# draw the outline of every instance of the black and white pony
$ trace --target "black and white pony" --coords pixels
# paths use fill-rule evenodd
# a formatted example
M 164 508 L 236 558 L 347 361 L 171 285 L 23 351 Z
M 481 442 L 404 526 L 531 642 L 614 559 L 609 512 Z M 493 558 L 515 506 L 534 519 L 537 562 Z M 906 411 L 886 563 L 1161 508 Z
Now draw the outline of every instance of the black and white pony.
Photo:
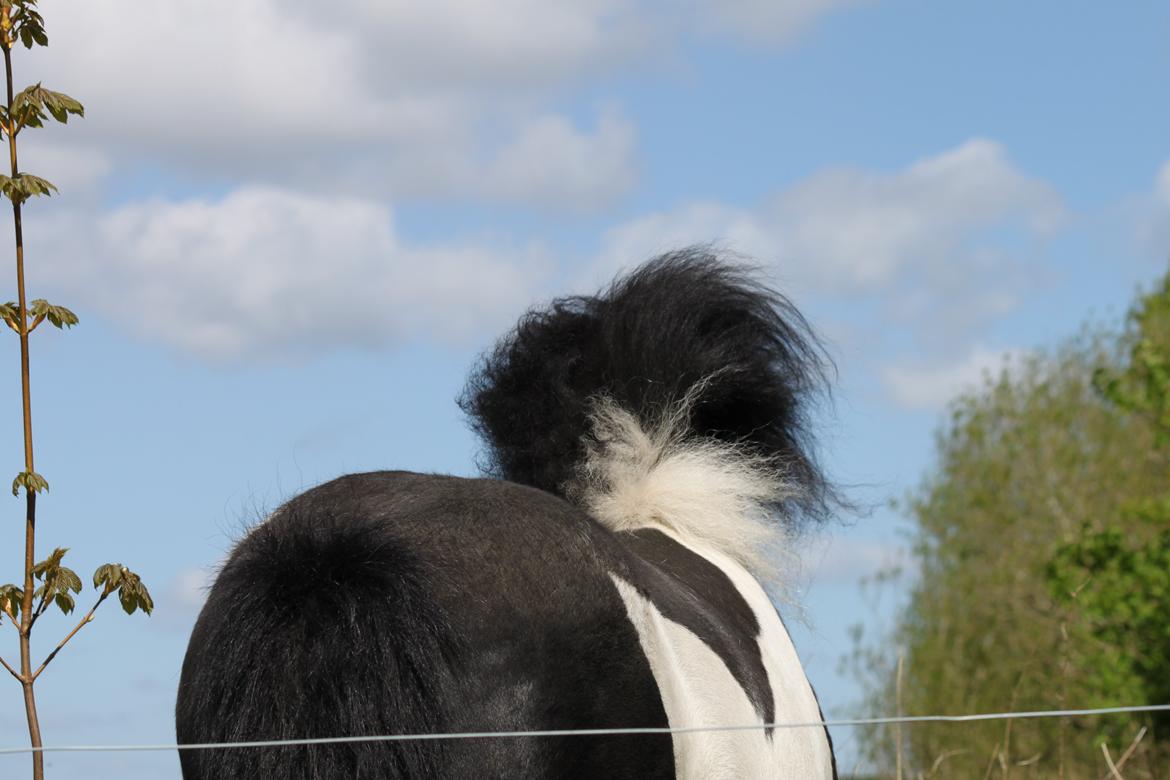
M 190 640 L 178 691 L 177 732 L 181 744 L 388 734 L 713 726 L 820 721 L 820 708 L 781 619 L 760 584 L 786 537 L 803 522 L 825 518 L 837 499 L 810 450 L 805 412 L 825 384 L 823 353 L 800 313 L 746 270 L 701 248 L 659 256 L 596 296 L 564 298 L 526 315 L 480 364 L 460 402 L 486 443 L 491 478 L 471 479 L 397 471 L 346 475 L 292 498 L 239 542 L 218 576 Z M 543 736 L 181 751 L 186 780 L 369 778 L 687 778 L 693 780 L 836 777 L 829 733 L 818 727 L 596 736 Z

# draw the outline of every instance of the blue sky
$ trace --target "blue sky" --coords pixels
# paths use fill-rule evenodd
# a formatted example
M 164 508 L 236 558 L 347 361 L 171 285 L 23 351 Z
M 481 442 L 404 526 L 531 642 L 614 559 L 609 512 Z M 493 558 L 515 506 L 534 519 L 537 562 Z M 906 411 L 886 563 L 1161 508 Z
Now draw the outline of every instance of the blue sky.
M 26 208 L 30 293 L 74 308 L 83 324 L 68 334 L 37 330 L 32 360 L 37 463 L 53 490 L 40 504 L 40 551 L 62 544 L 84 579 L 98 564 L 119 559 L 142 573 L 159 606 L 150 620 L 104 608 L 37 683 L 46 744 L 170 742 L 177 671 L 206 577 L 244 527 L 299 490 L 345 472 L 392 467 L 473 475 L 476 445 L 453 402 L 470 364 L 527 306 L 560 293 L 586 290 L 656 252 L 691 241 L 713 241 L 755 258 L 825 334 L 841 374 L 834 411 L 823 418 L 826 461 L 858 500 L 878 508 L 805 542 L 798 582 L 806 621 L 796 638 L 829 716 L 847 714 L 859 691 L 836 667 L 854 623 L 880 633 L 898 596 L 865 597 L 858 580 L 900 556 L 906 523 L 883 505 L 915 485 L 932 463 L 932 435 L 949 397 L 1014 353 L 1053 344 L 1088 318 L 1118 322 L 1132 293 L 1164 272 L 1170 251 L 1170 109 L 1170 11 L 1163 3 L 982 3 L 708 0 L 334 2 L 323 20 L 319 3 L 261 0 L 146 5 L 94 0 L 74 6 L 44 0 L 51 49 L 16 55 L 17 79 L 68 92 L 87 104 L 86 120 L 21 138 L 23 168 L 57 182 L 61 195 Z M 173 755 L 52 756 L 55 776 L 177 778 Z M 0 429 L 13 473 L 20 469 L 18 358 L 13 338 L 0 346 L 11 379 L 0 392 Z M 13 498 L 0 581 L 18 580 L 21 502 Z M 25 726 L 16 685 L 0 701 L 6 743 L 21 744 Z M 42 654 L 73 624 L 47 617 L 37 628 Z M 28 759 L 0 757 L 0 773 L 16 776 Z M 840 733 L 844 765 L 854 756 L 849 733 Z M 15 658 L 14 636 L 0 650 Z

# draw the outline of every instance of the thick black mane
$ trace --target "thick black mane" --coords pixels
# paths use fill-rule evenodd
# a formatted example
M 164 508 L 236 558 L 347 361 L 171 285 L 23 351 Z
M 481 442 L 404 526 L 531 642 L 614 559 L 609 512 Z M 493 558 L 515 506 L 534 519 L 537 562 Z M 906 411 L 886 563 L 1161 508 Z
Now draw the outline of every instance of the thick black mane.
M 595 296 L 571 296 L 527 313 L 481 362 L 459 401 L 486 445 L 484 470 L 496 476 L 566 496 L 590 434 L 588 418 L 594 399 L 605 396 L 638 416 L 647 428 L 700 382 L 705 382 L 692 407 L 690 426 L 693 435 L 734 443 L 774 460 L 794 490 L 782 508 L 787 522 L 825 519 L 838 507 L 838 495 L 820 467 L 809 431 L 809 411 L 826 391 L 829 361 L 805 319 L 785 297 L 763 285 L 748 268 L 725 261 L 706 248 L 692 248 L 659 256 Z

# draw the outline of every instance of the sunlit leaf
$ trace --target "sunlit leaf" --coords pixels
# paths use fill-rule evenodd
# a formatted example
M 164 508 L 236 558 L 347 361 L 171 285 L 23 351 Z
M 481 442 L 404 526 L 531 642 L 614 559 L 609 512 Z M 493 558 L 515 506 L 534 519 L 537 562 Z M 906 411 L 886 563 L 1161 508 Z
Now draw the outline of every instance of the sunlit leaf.
M 18 329 L 19 315 L 19 311 L 16 303 L 12 302 L 0 304 L 0 319 L 2 319 L 15 329 Z
M 65 614 L 70 614 L 74 609 L 75 603 L 73 598 L 66 592 L 59 592 L 55 595 L 54 600 L 59 609 Z
M 0 586 L 0 610 L 10 615 L 10 617 L 19 618 L 22 608 L 24 591 L 13 583 Z
M 19 490 L 22 486 L 28 491 L 36 493 L 49 491 L 49 486 L 46 480 L 40 475 L 33 472 L 21 472 L 15 478 L 12 485 L 13 495 L 19 495 Z
M 53 325 L 62 329 L 70 327 L 79 323 L 78 316 L 66 307 L 53 305 L 42 299 L 36 299 L 29 304 L 29 310 L 34 316 L 46 318 Z
M 124 611 L 128 614 L 133 614 L 138 605 L 135 591 L 124 584 L 119 590 L 119 599 Z
M 138 602 L 141 609 L 149 615 L 153 613 L 154 603 L 145 585 L 140 582 L 138 589 Z
M 31 174 L 23 173 L 13 177 L 0 175 L 0 192 L 14 202 L 22 203 L 30 197 L 37 196 L 49 196 L 57 190 L 56 186 L 42 178 Z
M 108 563 L 98 567 L 94 574 L 93 579 L 94 587 L 99 588 L 104 587 L 107 592 L 115 589 L 120 584 L 124 567 L 119 564 Z
M 58 579 L 58 588 L 62 590 L 71 590 L 79 594 L 83 586 L 81 580 L 73 570 L 63 566 L 59 568 Z
M 50 556 L 44 560 L 35 564 L 32 569 L 33 575 L 39 579 L 44 577 L 48 573 L 52 573 L 60 567 L 61 561 L 69 548 L 56 548 Z

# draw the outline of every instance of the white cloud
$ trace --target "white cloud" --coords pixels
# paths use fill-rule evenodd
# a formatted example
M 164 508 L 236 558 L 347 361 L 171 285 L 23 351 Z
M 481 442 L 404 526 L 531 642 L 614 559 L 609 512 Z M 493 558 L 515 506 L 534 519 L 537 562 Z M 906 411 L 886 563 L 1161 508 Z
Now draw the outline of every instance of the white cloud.
M 882 570 L 904 563 L 907 557 L 906 548 L 887 542 L 836 537 L 829 537 L 824 541 L 811 545 L 805 557 L 809 563 L 807 575 L 810 581 L 816 583 L 855 583 L 864 577 L 872 575 Z
M 1160 170 L 1156 180 L 1155 191 L 1155 196 L 1165 208 L 1170 209 L 1170 160 L 1164 164 Z
M 942 363 L 887 366 L 882 372 L 882 381 L 891 398 L 901 406 L 909 408 L 940 409 L 963 392 L 977 388 L 986 376 L 993 376 L 1004 367 L 1009 365 L 1015 353 L 1009 350 L 992 350 L 976 345 L 960 360 Z
M 168 606 L 172 606 L 182 613 L 190 613 L 195 612 L 202 608 L 207 596 L 207 592 L 214 580 L 213 574 L 205 568 L 199 567 L 191 567 L 179 571 L 167 586 L 163 594 Z
M 945 263 L 952 259 L 966 237 L 980 229 L 1012 222 L 1035 234 L 1052 230 L 1061 218 L 1060 199 L 1049 186 L 1014 169 L 1001 145 L 978 138 L 940 155 L 922 160 L 894 175 L 839 170 L 815 176 L 774 201 L 770 210 L 788 240 L 782 247 L 784 262 L 806 264 L 824 288 L 869 290 L 888 285 L 898 272 L 909 266 Z
M 500 199 L 521 200 L 534 197 L 539 202 L 552 202 L 587 207 L 600 205 L 629 190 L 634 184 L 634 173 L 631 163 L 634 145 L 633 125 L 612 112 L 601 115 L 595 135 L 584 134 L 561 116 L 544 116 L 526 124 L 512 144 L 504 148 L 490 165 L 479 183 L 485 197 L 492 194 Z
M 864 0 L 708 0 L 697 5 L 706 6 L 703 10 L 713 16 L 716 25 L 757 43 L 772 44 L 786 43 L 822 16 L 836 9 L 859 4 Z
M 821 172 L 753 208 L 736 208 L 714 204 L 690 204 L 669 212 L 646 216 L 608 232 L 598 264 L 608 271 L 667 246 L 719 237 L 728 247 L 776 265 L 783 274 L 822 292 L 863 294 L 888 289 L 900 274 L 943 269 L 942 277 L 963 279 L 969 267 L 981 267 L 967 245 L 982 232 L 1005 227 L 1020 229 L 1029 236 L 1042 236 L 1056 228 L 1062 218 L 1061 198 L 1047 185 L 1015 169 L 1000 144 L 976 138 L 942 154 L 918 161 L 902 171 L 890 174 L 844 169 Z
M 51 130 L 34 135 L 21 135 L 20 152 L 21 170 L 33 173 L 49 180 L 63 192 L 79 194 L 92 189 L 114 170 L 110 157 L 100 149 L 79 145 L 63 140 Z
M 156 607 L 153 619 L 149 622 L 150 630 L 160 630 L 166 633 L 176 633 L 189 634 L 195 620 L 206 600 L 215 577 L 215 571 L 209 567 L 191 567 L 181 568 L 162 588 L 153 591 Z
M 1160 260 L 1164 260 L 1170 253 L 1170 160 L 1162 166 L 1156 181 L 1154 193 L 1154 214 L 1151 224 L 1151 231 L 1155 250 L 1158 254 Z
M 559 84 L 628 60 L 642 50 L 648 26 L 639 19 L 646 9 L 639 3 L 620 0 L 564 0 L 552 4 L 541 0 L 499 0 L 490 4 L 475 0 L 433 0 L 425 4 L 404 0 L 340 0 L 323 20 L 316 4 L 297 1 L 286 7 L 295 15 L 335 29 L 360 30 L 357 43 L 367 60 L 366 66 L 380 78 L 382 91 L 438 90 L 449 91 L 506 91 Z
M 595 129 L 547 109 L 556 93 L 625 64 L 669 60 L 697 30 L 774 31 L 780 40 L 815 16 L 843 3 L 838 0 L 727 4 L 698 0 L 678 6 L 657 1 L 573 0 L 548 4 L 539 0 L 432 0 L 339 0 L 326 7 L 303 0 L 209 0 L 196 6 L 153 2 L 131 9 L 117 0 L 90 0 L 75 7 L 44 9 L 53 43 L 50 55 L 21 53 L 17 70 L 37 73 L 48 85 L 75 95 L 89 107 L 87 129 L 118 161 L 167 165 L 219 181 L 244 179 L 300 189 L 361 192 L 382 197 L 433 196 L 531 202 L 547 207 L 601 205 L 627 192 L 635 178 L 633 130 L 614 108 L 600 110 Z
M 216 178 L 261 180 L 284 186 L 348 192 L 359 190 L 384 196 L 435 195 L 533 201 L 555 206 L 562 196 L 571 208 L 623 194 L 633 181 L 633 134 L 615 113 L 602 114 L 593 133 L 563 117 L 533 109 L 545 95 L 541 88 L 557 85 L 607 49 L 603 10 L 583 3 L 560 10 L 535 2 L 476 3 L 454 0 L 426 4 L 346 1 L 329 8 L 303 2 L 209 0 L 197 9 L 157 2 L 130 10 L 114 0 L 95 0 L 62 13 L 45 9 L 53 39 L 52 58 L 25 60 L 49 85 L 75 95 L 88 106 L 87 131 L 122 161 L 163 163 Z M 502 188 L 496 172 L 505 164 L 543 172 L 542 177 L 510 178 Z M 541 128 L 555 127 L 569 144 L 561 150 L 541 143 Z M 596 173 L 582 179 L 582 156 Z
M 1151 190 L 1133 199 L 1125 208 L 1126 226 L 1136 237 L 1136 244 L 1141 254 L 1160 264 L 1164 264 L 1170 255 L 1170 161 L 1166 161 L 1159 169 L 1155 177 Z
M 545 276 L 545 264 L 534 248 L 511 252 L 458 244 L 413 245 L 396 235 L 391 210 L 376 202 L 354 198 L 324 198 L 271 188 L 242 188 L 217 200 L 155 201 L 131 204 L 95 218 L 59 212 L 36 224 L 51 260 L 38 265 L 45 284 L 67 292 L 71 301 L 100 310 L 141 335 L 211 359 L 232 360 L 259 356 L 304 355 L 341 346 L 376 347 L 422 336 L 460 342 L 503 327 L 530 302 Z

